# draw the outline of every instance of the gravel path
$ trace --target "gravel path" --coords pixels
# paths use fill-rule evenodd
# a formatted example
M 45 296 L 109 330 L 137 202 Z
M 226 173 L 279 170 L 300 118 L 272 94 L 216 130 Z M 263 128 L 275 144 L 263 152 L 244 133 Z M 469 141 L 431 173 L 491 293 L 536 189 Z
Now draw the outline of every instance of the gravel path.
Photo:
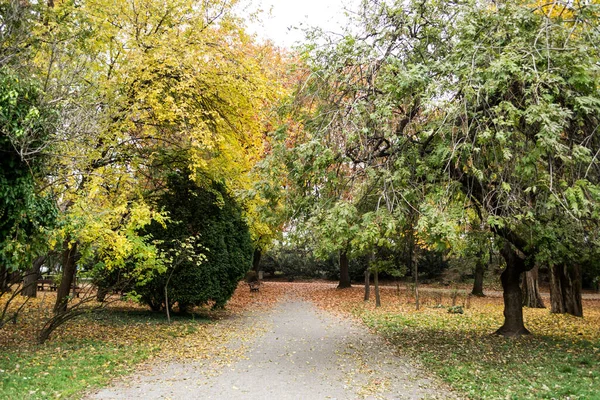
M 271 310 L 246 317 L 236 323 L 243 325 L 257 324 L 252 338 L 245 337 L 229 343 L 227 348 L 235 350 L 237 356 L 222 363 L 195 362 L 158 364 L 144 372 L 138 373 L 90 396 L 89 399 L 319 399 L 447 399 L 456 397 L 430 378 L 423 378 L 424 374 L 408 360 L 398 357 L 384 341 L 371 333 L 364 327 L 350 321 L 319 310 L 310 303 L 295 299 L 291 299 L 280 304 Z

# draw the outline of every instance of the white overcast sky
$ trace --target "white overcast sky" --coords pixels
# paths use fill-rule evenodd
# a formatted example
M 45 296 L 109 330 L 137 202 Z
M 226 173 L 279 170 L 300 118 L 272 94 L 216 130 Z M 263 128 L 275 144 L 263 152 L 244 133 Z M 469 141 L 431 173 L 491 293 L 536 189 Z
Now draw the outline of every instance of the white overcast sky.
M 328 31 L 341 32 L 341 26 L 346 23 L 344 8 L 352 9 L 354 5 L 358 4 L 358 0 L 252 0 L 250 10 L 262 9 L 264 12 L 260 15 L 261 23 L 249 23 L 249 31 L 257 34 L 259 39 L 271 39 L 276 45 L 290 48 L 295 42 L 304 40 L 303 27 L 318 26 Z

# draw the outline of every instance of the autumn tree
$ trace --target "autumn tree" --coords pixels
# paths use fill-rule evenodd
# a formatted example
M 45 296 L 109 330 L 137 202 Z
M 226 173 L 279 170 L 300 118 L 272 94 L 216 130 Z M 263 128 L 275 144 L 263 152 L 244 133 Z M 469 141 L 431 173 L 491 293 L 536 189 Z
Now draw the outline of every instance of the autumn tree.
M 458 106 L 443 116 L 447 119 L 439 127 L 446 130 L 446 146 L 453 151 L 449 160 L 449 176 L 484 210 L 493 231 L 505 241 L 502 254 L 508 264 L 502 276 L 506 322 L 498 332 L 509 335 L 527 332 L 522 323 L 521 296 L 518 282 L 522 273 L 534 267 L 536 260 L 562 265 L 562 255 L 546 242 L 567 234 L 583 244 L 590 223 L 597 223 L 597 160 L 593 155 L 599 139 L 595 128 L 598 123 L 597 52 L 594 39 L 598 22 L 592 7 L 579 2 L 567 7 L 555 4 L 573 17 L 554 17 L 546 7 L 532 8 L 518 3 L 506 2 L 485 10 L 470 11 L 454 23 L 452 33 L 458 43 L 448 60 L 443 76 L 447 77 L 447 90 L 455 95 Z M 577 284 L 577 272 L 570 267 L 563 270 L 570 278 L 563 281 L 568 286 Z M 576 257 L 573 246 L 567 254 Z M 569 292 L 580 298 L 575 289 Z M 582 315 L 579 309 L 573 314 Z
M 325 133 L 314 137 L 312 146 L 325 146 L 339 166 L 371 167 L 385 177 L 404 177 L 404 181 L 389 191 L 391 180 L 380 180 L 379 188 L 390 194 L 383 199 L 398 199 L 405 220 L 414 212 L 416 232 L 424 243 L 438 246 L 453 243 L 470 224 L 461 210 L 474 209 L 479 219 L 495 236 L 506 264 L 501 279 L 504 288 L 505 322 L 497 333 L 509 336 L 526 334 L 522 313 L 521 276 L 539 261 L 558 266 L 556 284 L 571 288 L 561 292 L 573 296 L 574 314 L 578 315 L 577 267 L 587 256 L 575 250 L 575 243 L 584 248 L 598 246 L 594 232 L 598 222 L 598 94 L 597 13 L 593 4 L 581 3 L 531 6 L 518 2 L 484 3 L 416 2 L 405 3 L 363 2 L 360 32 L 348 34 L 338 45 L 309 48 L 321 63 L 314 75 L 325 78 L 326 106 L 316 109 Z M 563 246 L 556 245 L 567 237 L 572 238 Z M 335 171 L 328 163 L 323 171 Z M 322 165 L 313 161 L 312 168 Z
M 138 260 L 140 273 L 161 267 L 156 248 L 138 234 L 141 227 L 164 217 L 153 203 L 156 194 L 164 189 L 167 175 L 175 165 L 186 165 L 192 177 L 204 175 L 224 184 L 235 194 L 250 187 L 250 170 L 261 154 L 263 124 L 269 104 L 276 94 L 275 85 L 268 82 L 260 46 L 254 44 L 232 12 L 233 2 L 203 2 L 185 1 L 167 4 L 149 0 L 139 3 L 87 1 L 76 4 L 65 2 L 49 4 L 33 33 L 42 38 L 35 58 L 47 97 L 54 101 L 60 114 L 60 127 L 52 167 L 53 173 L 45 177 L 45 187 L 57 194 L 62 221 L 55 233 L 54 246 L 62 246 L 63 272 L 56 305 L 56 311 L 64 311 L 76 266 L 102 264 L 107 270 L 123 268 L 132 256 Z

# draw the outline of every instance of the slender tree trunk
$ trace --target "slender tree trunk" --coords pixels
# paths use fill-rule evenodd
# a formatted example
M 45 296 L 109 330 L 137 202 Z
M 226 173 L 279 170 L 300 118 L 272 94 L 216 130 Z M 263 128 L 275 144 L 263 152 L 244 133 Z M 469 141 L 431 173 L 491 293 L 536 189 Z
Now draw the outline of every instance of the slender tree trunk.
M 581 287 L 582 285 L 581 278 L 581 273 L 580 266 L 576 264 L 574 265 L 561 264 L 551 266 L 551 313 L 567 313 L 579 317 L 583 316 Z
M 539 268 L 537 265 L 529 271 L 526 271 L 523 276 L 522 290 L 523 300 L 523 306 L 531 308 L 545 308 L 543 300 L 539 291 L 538 278 L 538 272 Z
M 340 279 L 339 284 L 337 288 L 342 289 L 351 287 L 349 272 L 349 263 L 346 251 L 340 251 L 339 257 L 340 271 Z
M 379 286 L 378 275 L 378 271 L 379 270 L 375 269 L 374 274 L 374 281 L 375 293 L 376 303 L 376 307 L 380 307 L 381 305 L 380 291 Z
M 520 286 L 521 274 L 526 270 L 524 261 L 506 240 L 501 252 L 506 263 L 506 267 L 501 275 L 501 281 L 503 289 L 504 309 L 504 324 L 496 332 L 496 334 L 511 337 L 524 335 L 531 333 L 524 327 L 522 304 L 522 294 Z
M 170 314 L 170 306 L 168 296 L 168 285 L 172 276 L 174 272 L 174 268 L 170 273 L 165 284 L 164 288 L 165 302 L 165 306 L 166 314 L 168 321 L 169 325 L 171 323 Z
M 365 277 L 365 284 L 364 282 L 365 287 L 364 298 L 364 302 L 369 301 L 370 297 L 370 276 L 371 274 L 369 268 L 367 268 L 364 273 Z
M 165 302 L 165 307 L 167 319 L 169 324 L 171 323 L 170 314 L 170 309 L 168 297 L 168 283 L 167 283 L 164 288 Z
M 31 269 L 27 270 L 24 276 L 23 291 L 20 293 L 24 296 L 35 298 L 37 295 L 37 280 L 39 276 L 41 267 L 46 260 L 46 256 L 40 256 L 33 261 Z
M 72 292 L 71 294 L 72 298 L 78 297 L 77 296 L 77 269 L 75 269 L 73 274 L 72 287 Z
M 475 269 L 474 274 L 474 283 L 473 288 L 471 294 L 475 296 L 481 297 L 485 296 L 483 292 L 483 282 L 485 270 L 486 266 L 482 259 L 483 253 L 479 253 L 478 257 L 476 261 Z
M 252 269 L 258 274 L 261 258 L 262 254 L 261 250 L 257 247 L 254 251 L 253 257 L 253 261 L 252 265 L 253 265 Z
M 414 274 L 415 294 L 415 304 L 416 310 L 419 310 L 420 308 L 419 286 L 418 273 L 418 261 L 413 256 L 414 270 Z
M 76 268 L 77 250 L 77 244 L 75 241 L 70 247 L 68 238 L 63 244 L 62 263 L 62 275 L 60 285 L 57 290 L 57 297 L 54 309 L 54 313 L 65 312 L 67 309 L 68 297 L 72 286 Z

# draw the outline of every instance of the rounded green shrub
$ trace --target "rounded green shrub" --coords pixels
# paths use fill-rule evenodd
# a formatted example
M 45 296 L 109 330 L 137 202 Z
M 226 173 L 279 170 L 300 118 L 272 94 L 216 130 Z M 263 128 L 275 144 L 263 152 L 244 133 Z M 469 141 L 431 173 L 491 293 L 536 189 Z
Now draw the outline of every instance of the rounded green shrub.
M 136 291 L 142 300 L 155 310 L 165 307 L 164 289 L 168 279 L 168 289 L 169 307 L 177 303 L 181 312 L 192 306 L 213 302 L 214 307 L 222 307 L 232 295 L 238 283 L 251 266 L 253 251 L 249 230 L 243 218 L 241 209 L 232 197 L 228 194 L 224 185 L 212 181 L 203 187 L 189 179 L 187 170 L 170 175 L 168 179 L 168 190 L 159 198 L 159 205 L 169 212 L 171 220 L 165 227 L 155 222 L 146 230 L 158 242 L 160 248 L 167 254 L 177 253 L 177 247 L 192 237 L 199 237 L 199 247 L 206 258 L 200 264 L 185 256 L 177 262 L 173 261 L 165 273 L 157 274 L 147 282 L 137 287 Z

